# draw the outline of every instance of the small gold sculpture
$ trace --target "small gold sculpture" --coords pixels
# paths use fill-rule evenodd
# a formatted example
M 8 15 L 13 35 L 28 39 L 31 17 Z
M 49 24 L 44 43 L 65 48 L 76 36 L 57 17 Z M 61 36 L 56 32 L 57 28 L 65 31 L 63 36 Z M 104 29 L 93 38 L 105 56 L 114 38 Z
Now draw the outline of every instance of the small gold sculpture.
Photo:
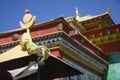
M 27 32 L 26 32 L 22 35 L 20 45 L 24 51 L 27 51 L 30 55 L 34 54 L 38 56 L 38 61 L 39 65 L 44 65 L 44 61 L 50 56 L 50 50 L 46 47 L 42 45 L 43 46 L 38 46 L 34 43 L 32 41 L 32 37 L 31 39 L 29 27 L 32 27 L 30 26 L 34 25 L 35 19 L 37 18 L 33 17 L 32 19 L 32 15 L 28 14 L 26 14 L 23 18 L 23 20 L 24 24 L 20 23 L 20 26 L 27 29 Z M 27 13 L 29 12 L 27 11 L 26 11 Z
M 28 28 L 34 25 L 34 24 L 36 20 L 36 16 L 33 16 L 33 18 L 28 9 L 25 10 L 25 11 L 25 14 L 23 18 L 23 22 L 20 21 L 20 24 L 21 28 Z
M 50 50 L 46 47 L 42 45 L 43 46 L 38 46 L 34 43 L 33 43 L 31 38 L 29 29 L 27 29 L 27 32 L 23 34 L 21 40 L 20 44 L 23 50 L 28 52 L 30 55 L 34 54 L 38 56 L 38 61 L 39 65 L 44 65 L 44 61 L 50 56 Z

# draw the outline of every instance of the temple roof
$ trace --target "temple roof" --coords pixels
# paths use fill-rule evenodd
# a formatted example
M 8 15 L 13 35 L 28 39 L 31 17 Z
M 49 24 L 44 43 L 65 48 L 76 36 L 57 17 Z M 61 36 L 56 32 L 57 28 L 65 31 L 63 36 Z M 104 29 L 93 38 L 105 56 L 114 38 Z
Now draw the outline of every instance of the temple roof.
M 45 61 L 45 65 L 41 66 L 38 67 L 40 67 L 39 72 L 39 73 L 43 73 L 39 76 L 41 78 L 39 79 L 45 80 L 52 79 L 60 77 L 65 77 L 77 75 L 82 74 L 82 72 L 78 70 L 78 69 L 67 63 L 61 59 L 60 59 L 56 57 L 51 54 L 49 58 Z M 20 47 L 21 46 L 17 46 L 15 47 L 12 49 L 11 49 L 3 54 L 0 54 L 0 71 L 3 70 L 11 70 L 19 68 L 26 66 L 28 66 L 31 61 L 37 61 L 37 57 L 34 55 L 28 55 L 27 52 L 22 51 Z M 29 77 L 33 79 L 32 77 L 36 78 L 34 76 L 34 75 L 32 76 L 30 77 L 31 76 L 27 76 Z M 0 73 L 1 76 L 2 74 L 3 73 Z M 6 75 L 2 75 L 4 76 L 6 76 Z M 36 74 L 38 73 L 33 73 Z M 45 76 L 48 75 L 47 77 Z M 24 79 L 19 79 L 22 80 Z
M 3 44 L 4 46 L 9 46 L 7 44 L 14 43 L 20 41 L 20 37 L 19 40 L 16 41 L 13 41 L 11 39 L 11 35 L 15 33 L 18 33 L 20 36 L 21 37 L 21 34 L 25 32 L 25 28 L 16 29 L 16 30 L 8 31 L 8 32 L 4 32 L 4 33 L 0 34 L 0 37 L 2 37 L 3 36 L 3 39 L 0 40 L 4 40 L 4 41 L 2 41 L 3 43 L 1 43 L 1 48 Z M 30 28 L 31 30 L 37 28 L 38 27 L 38 28 L 42 28 L 43 29 L 43 27 L 52 25 L 52 24 L 58 23 L 59 24 L 59 23 L 63 23 L 66 24 L 64 25 L 64 29 L 68 29 L 71 30 L 67 33 L 69 35 L 70 31 L 75 30 L 65 20 L 63 17 L 57 18 L 58 19 L 50 20 L 51 21 L 45 22 L 46 23 L 36 24 L 35 26 Z M 97 50 L 101 52 L 102 52 L 97 46 L 95 46 L 92 43 L 90 43 L 90 41 L 88 41 L 85 37 L 85 36 L 80 33 L 80 34 L 76 34 L 79 35 L 79 36 L 76 37 L 82 37 L 83 39 L 85 39 L 85 42 L 90 46 L 94 47 L 95 51 Z M 6 37 L 10 37 L 10 38 L 9 38 L 10 40 L 5 43 L 4 43 Z M 45 33 L 44 31 L 43 33 L 39 33 L 39 36 L 41 36 L 41 34 L 43 35 L 43 33 Z M 32 36 L 32 38 L 35 38 L 35 35 L 34 36 Z M 105 54 L 104 52 L 102 54 L 106 55 L 107 56 L 107 54 Z M 67 28 L 65 28 L 65 25 L 67 25 Z M 31 34 L 32 34 L 32 32 L 34 32 L 34 31 L 31 31 Z M 4 37 L 4 35 L 9 35 Z M 76 24 L 79 24 L 76 22 Z M 49 32 L 51 34 L 50 30 Z M 21 32 L 21 33 L 18 33 L 18 32 Z M 36 36 L 38 36 L 38 34 Z M 95 54 L 96 52 L 94 52 Z M 64 30 L 61 30 L 64 31 Z M 88 49 L 88 50 L 90 50 Z M 75 22 L 75 21 L 74 22 Z M 70 29 L 69 29 L 70 28 Z M 24 30 L 24 31 L 23 31 Z M 59 31 L 59 30 L 58 30 Z M 48 35 L 48 34 L 47 34 Z M 81 35 L 82 35 L 82 36 Z M 12 45 L 12 44 L 11 44 Z M 85 46 L 85 45 L 84 46 Z M 87 47 L 87 46 L 86 46 Z M 91 50 L 92 51 L 92 50 Z M 93 52 L 92 53 L 93 53 Z
M 91 16 L 93 15 L 89 15 L 81 17 L 79 16 L 78 9 L 76 9 L 76 20 L 78 20 L 78 22 L 82 22 L 88 20 L 95 18 L 101 17 L 105 15 L 109 15 L 110 13 L 111 8 L 109 6 L 107 10 L 105 13 L 104 13 L 97 15 Z M 109 17 L 111 20 L 110 16 Z M 112 22 L 114 23 L 113 20 Z
M 75 34 L 75 37 L 72 37 L 70 34 L 71 31 L 74 31 L 73 27 L 69 25 L 67 21 L 62 17 L 59 18 L 40 24 L 36 24 L 34 27 L 30 27 L 31 32 L 31 36 L 35 42 L 39 45 L 48 45 L 49 48 L 54 46 L 58 47 L 62 47 L 59 45 L 63 45 L 63 47 L 58 49 L 65 53 L 62 54 L 66 56 L 67 56 L 73 60 L 77 62 L 79 62 L 87 67 L 88 67 L 92 70 L 93 70 L 101 75 L 102 73 L 103 75 L 102 71 L 100 71 L 92 66 L 94 66 L 95 65 L 91 65 L 90 62 L 83 62 L 82 59 L 79 58 L 82 56 L 76 57 L 74 53 L 78 53 L 79 55 L 79 52 L 76 52 L 80 50 L 80 54 L 82 50 L 88 58 L 90 56 L 92 60 L 96 58 L 95 63 L 97 60 L 101 63 L 106 64 L 104 65 L 108 64 L 108 58 L 107 54 L 106 54 L 100 49 L 96 46 L 95 46 L 86 39 L 85 36 L 78 32 L 78 34 Z M 20 38 L 23 33 L 27 31 L 24 30 L 26 30 L 25 28 L 22 28 L 15 30 L 3 33 L 4 34 L 0 34 L 1 42 L 2 45 L 0 46 L 2 51 L 2 49 L 4 49 L 1 54 L 2 55 L 0 59 L 1 62 L 4 62 L 8 60 L 21 58 L 26 57 L 28 57 L 28 54 L 25 52 L 24 54 L 23 52 L 20 47 L 21 46 L 16 46 L 16 43 L 19 44 L 18 42 L 19 42 L 21 38 Z M 17 33 L 19 35 L 19 39 L 17 41 L 13 41 L 11 38 L 11 35 L 15 33 Z M 64 45 L 66 45 L 70 48 L 66 50 Z M 79 22 L 74 21 L 72 22 L 78 25 Z M 73 53 L 72 51 L 75 46 L 75 52 Z M 7 48 L 11 48 L 12 46 L 12 49 L 7 51 Z M 10 55 L 14 55 L 13 56 L 9 58 Z M 13 53 L 15 49 L 16 53 Z M 58 43 L 53 44 L 55 43 L 53 42 L 58 42 Z M 17 54 L 18 50 L 20 53 Z M 2 57 L 5 56 L 6 56 L 6 58 Z M 84 56 L 81 58 L 85 57 L 84 60 L 86 57 Z M 4 50 L 6 51 L 8 52 L 4 52 Z M 59 43 L 58 41 L 56 40 L 59 40 Z M 89 59 L 88 61 L 90 61 Z M 59 25 L 60 24 L 62 25 Z M 17 47 L 14 47 L 15 46 Z
M 3 62 L 15 59 L 23 57 L 28 56 L 28 54 L 25 50 L 24 52 L 19 44 L 18 46 L 16 46 L 13 48 L 7 51 L 2 54 L 0 54 L 0 62 Z
M 80 22 L 91 19 L 98 17 L 99 16 L 95 16 L 87 15 L 88 16 L 81 17 L 78 19 L 76 19 Z
M 119 47 L 120 49 L 120 43 L 119 45 L 120 41 L 120 24 L 116 25 L 111 26 L 96 30 L 89 32 L 84 33 L 84 37 L 85 35 L 89 40 L 90 41 L 94 44 L 99 47 L 103 50 L 107 52 L 109 54 L 116 52 L 119 52 L 120 51 Z

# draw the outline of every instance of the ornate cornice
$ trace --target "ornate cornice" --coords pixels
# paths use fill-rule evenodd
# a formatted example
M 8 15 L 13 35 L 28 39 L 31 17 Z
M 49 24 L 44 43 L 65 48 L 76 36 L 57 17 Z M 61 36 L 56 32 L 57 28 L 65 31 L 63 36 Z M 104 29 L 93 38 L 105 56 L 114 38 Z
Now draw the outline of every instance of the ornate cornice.
M 106 43 L 110 43 L 111 42 L 120 40 L 120 29 L 118 28 L 117 28 L 113 30 L 104 30 L 98 33 L 95 33 L 90 36 L 92 37 L 89 36 L 88 38 L 93 44 L 98 45 Z
M 61 47 L 62 49 L 63 50 L 71 52 L 67 55 L 73 55 L 73 57 L 75 57 L 79 59 L 85 63 L 90 66 L 90 65 L 96 68 L 98 68 L 98 70 L 103 71 L 104 71 L 104 70 L 106 67 L 107 63 L 106 63 L 100 59 L 99 59 L 94 55 L 90 52 L 84 48 L 84 47 L 77 43 L 67 35 L 63 32 L 59 32 L 57 33 L 43 36 L 35 37 L 32 39 L 34 43 L 36 43 L 38 45 L 44 45 L 51 49 L 52 49 L 57 46 Z M 1 51 L 5 51 L 19 44 L 19 42 L 14 42 L 16 43 L 7 44 L 0 46 L 1 47 Z

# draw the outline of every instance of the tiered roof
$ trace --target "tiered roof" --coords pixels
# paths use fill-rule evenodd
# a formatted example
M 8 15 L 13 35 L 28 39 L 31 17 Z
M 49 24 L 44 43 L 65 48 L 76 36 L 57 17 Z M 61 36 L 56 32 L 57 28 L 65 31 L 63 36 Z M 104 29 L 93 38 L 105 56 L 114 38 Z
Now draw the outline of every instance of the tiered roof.
M 111 25 L 114 25 L 115 24 L 110 16 L 109 17 L 110 12 L 110 8 L 108 8 L 108 9 L 105 13 L 98 15 L 93 16 L 89 15 L 82 17 L 81 17 L 77 15 L 79 13 L 76 13 L 77 17 L 76 15 L 76 19 L 83 27 L 84 25 L 84 27 L 86 31 L 90 31 L 102 28 L 107 27 Z M 79 9 L 75 9 L 77 10 Z M 79 11 L 75 11 L 77 12 Z
M 80 24 L 81 24 L 80 28 L 82 26 L 85 30 L 83 34 L 89 41 L 97 46 L 109 54 L 118 52 L 120 51 L 119 47 L 120 48 L 119 44 L 120 42 L 120 32 L 119 34 L 120 30 L 120 25 L 118 24 L 117 26 L 114 22 L 110 16 L 110 8 L 111 10 L 110 6 L 107 11 L 104 13 L 99 15 L 91 16 L 90 15 L 82 17 L 79 16 L 78 11 L 76 11 L 76 18 L 79 23 Z M 78 10 L 77 8 L 76 10 Z

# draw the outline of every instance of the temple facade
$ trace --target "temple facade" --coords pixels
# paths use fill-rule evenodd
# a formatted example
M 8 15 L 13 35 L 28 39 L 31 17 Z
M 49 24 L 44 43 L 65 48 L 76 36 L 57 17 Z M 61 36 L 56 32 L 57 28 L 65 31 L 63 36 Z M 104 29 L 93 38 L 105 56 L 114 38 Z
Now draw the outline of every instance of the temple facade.
M 118 55 L 119 57 L 120 47 L 120 26 L 119 24 L 115 24 L 109 14 L 110 14 L 110 8 L 104 13 L 99 15 L 93 16 L 87 15 L 89 16 L 80 17 L 79 14 L 78 8 L 76 8 L 76 17 L 67 17 L 69 18 L 60 17 L 47 22 L 42 23 L 33 25 L 34 26 L 29 27 L 30 31 L 30 34 L 34 43 L 39 46 L 43 45 L 50 49 L 51 54 L 68 64 L 69 64 L 74 68 L 78 70 L 82 74 L 75 74 L 77 75 L 59 77 L 59 76 L 53 78 L 49 78 L 55 80 L 108 80 L 116 80 L 110 77 L 113 68 L 111 68 L 111 64 L 118 64 L 120 61 Z M 28 27 L 27 28 L 21 27 L 21 28 L 1 33 L 0 36 L 0 56 L 13 49 L 20 44 L 21 37 Z M 30 79 L 31 80 L 36 79 L 31 75 L 27 76 L 23 79 L 21 80 L 26 80 Z M 0 63 L 5 62 L 10 60 L 12 59 L 4 60 L 0 57 Z M 52 64 L 51 69 L 53 65 L 56 69 L 59 66 Z M 117 70 L 115 68 L 115 74 L 117 74 Z M 21 53 L 16 51 L 15 53 Z M 6 54 L 10 54 L 12 53 L 8 53 Z M 58 73 L 56 72 L 56 74 L 60 74 Z M 45 78 L 48 80 L 50 80 L 49 79 Z M 25 56 L 20 56 L 23 57 Z M 0 70 L 2 69 L 1 67 Z

